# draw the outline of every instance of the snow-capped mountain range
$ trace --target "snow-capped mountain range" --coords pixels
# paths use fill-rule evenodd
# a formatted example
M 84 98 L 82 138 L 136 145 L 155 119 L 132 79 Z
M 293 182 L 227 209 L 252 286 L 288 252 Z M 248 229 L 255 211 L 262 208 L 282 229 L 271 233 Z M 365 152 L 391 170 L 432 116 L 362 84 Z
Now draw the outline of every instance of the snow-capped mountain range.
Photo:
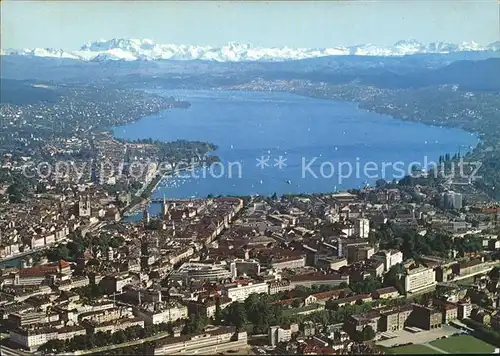
M 17 50 L 2 50 L 0 55 L 16 55 L 42 57 L 67 58 L 90 61 L 123 60 L 127 61 L 142 60 L 201 60 L 223 62 L 258 61 L 284 61 L 338 55 L 381 56 L 399 56 L 426 53 L 447 53 L 469 51 L 500 51 L 500 42 L 496 42 L 486 46 L 481 46 L 474 42 L 465 42 L 458 44 L 443 42 L 434 42 L 427 44 L 423 44 L 413 39 L 400 41 L 391 46 L 378 46 L 370 44 L 344 47 L 318 48 L 269 48 L 255 47 L 249 44 L 231 43 L 221 47 L 165 44 L 159 44 L 147 39 L 112 39 L 87 43 L 76 51 L 66 51 L 61 49 L 41 48 Z

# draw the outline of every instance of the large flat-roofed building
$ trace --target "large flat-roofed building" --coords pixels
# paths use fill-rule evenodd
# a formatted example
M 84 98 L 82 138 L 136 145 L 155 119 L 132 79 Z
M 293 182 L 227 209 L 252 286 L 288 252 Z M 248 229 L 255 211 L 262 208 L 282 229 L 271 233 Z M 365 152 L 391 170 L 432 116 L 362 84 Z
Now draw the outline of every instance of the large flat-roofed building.
M 277 257 L 272 259 L 270 265 L 270 267 L 276 270 L 291 269 L 300 268 L 305 267 L 306 263 L 306 257 L 307 256 L 304 255 L 300 256 L 288 256 L 277 258 Z
M 347 258 L 340 258 L 332 256 L 315 256 L 315 261 L 314 263 L 316 267 L 321 268 L 327 270 L 337 270 L 341 268 L 342 267 L 347 266 Z
M 205 263 L 199 263 L 189 262 L 183 264 L 180 268 L 171 275 L 170 278 L 175 281 L 182 281 L 183 283 L 187 283 L 192 280 L 197 281 L 213 281 L 213 282 L 222 280 L 229 279 L 233 276 L 230 270 L 230 265 L 224 262 L 211 264 Z
M 235 265 L 237 274 L 239 276 L 246 274 L 247 275 L 253 275 L 257 276 L 260 275 L 261 268 L 259 260 L 251 259 L 246 260 L 242 259 L 237 259 L 235 260 L 234 261 Z
M 436 309 L 424 306 L 414 304 L 413 312 L 411 315 L 411 321 L 412 325 L 425 330 L 431 330 L 442 327 L 443 317 L 443 313 Z
M 381 317 L 380 322 L 380 331 L 392 331 L 403 330 L 406 325 L 407 325 L 407 321 L 414 309 L 410 304 L 396 307 L 389 307 L 381 309 L 380 312 Z
M 285 326 L 270 326 L 268 332 L 268 341 L 271 346 L 275 347 L 278 343 L 291 341 L 292 337 L 292 334 L 298 332 L 299 330 L 298 324 L 290 324 Z
M 391 286 L 392 287 L 387 287 L 378 289 L 376 290 L 372 293 L 372 297 L 375 299 L 388 299 L 395 298 L 399 297 L 399 293 L 396 288 Z
M 262 283 L 254 283 L 250 282 L 245 285 L 241 284 L 237 284 L 232 286 L 228 286 L 225 291 L 227 297 L 234 301 L 243 301 L 251 294 L 256 293 L 258 294 L 263 293 L 268 294 L 269 289 L 268 284 L 264 282 Z
M 381 316 L 379 312 L 374 310 L 372 310 L 361 314 L 351 315 L 347 319 L 345 325 L 346 331 L 353 333 L 357 331 L 362 331 L 366 326 L 370 326 L 376 333 L 378 331 L 378 327 Z
M 119 307 L 114 307 L 114 308 L 102 310 L 92 311 L 85 312 L 78 315 L 78 319 L 81 323 L 85 320 L 98 324 L 122 318 L 123 317 L 129 317 L 132 313 L 129 308 Z
M 293 287 L 296 287 L 291 285 L 290 281 L 286 280 L 283 280 L 279 281 L 274 281 L 268 282 L 269 290 L 269 294 L 273 295 L 281 292 L 291 290 L 295 288 Z
M 431 287 L 436 284 L 436 276 L 435 272 L 432 268 L 422 267 L 424 266 L 409 270 L 408 271 L 405 277 L 405 291 L 408 293 L 412 293 L 426 289 Z
M 28 350 L 36 350 L 38 347 L 51 340 L 57 339 L 62 340 L 68 340 L 79 335 L 86 335 L 86 331 L 84 327 L 80 326 L 66 326 L 68 327 L 56 328 L 49 328 L 27 329 L 20 328 L 12 330 L 9 333 L 10 341 Z
M 145 325 L 150 325 L 170 322 L 174 322 L 180 319 L 184 319 L 188 317 L 188 310 L 187 306 L 175 303 L 146 303 L 138 307 L 134 307 L 133 312 L 135 316 L 140 318 L 144 320 Z
M 119 330 L 124 330 L 130 327 L 135 326 L 139 326 L 144 328 L 144 320 L 135 316 L 134 318 L 122 318 L 109 321 L 98 324 L 86 321 L 82 322 L 86 329 L 92 329 L 94 333 L 100 332 L 105 332 L 109 331 L 113 333 Z
M 439 310 L 416 304 L 404 304 L 406 305 L 392 307 L 376 308 L 362 314 L 350 315 L 346 321 L 346 331 L 351 332 L 362 331 L 365 326 L 370 325 L 375 332 L 389 332 L 402 330 L 406 327 L 417 327 L 426 330 L 433 330 L 442 326 L 443 317 L 443 313 Z
M 458 262 L 452 266 L 452 270 L 455 275 L 460 277 L 477 274 L 484 273 L 488 271 L 493 268 L 493 264 L 486 262 L 486 263 L 479 259 L 474 259 L 467 262 Z
M 403 255 L 401 251 L 397 250 L 383 250 L 379 251 L 370 258 L 381 261 L 385 264 L 384 265 L 385 272 L 389 271 L 390 268 L 395 265 L 403 262 Z
M 8 318 L 11 324 L 16 327 L 25 327 L 34 324 L 41 324 L 46 323 L 51 321 L 47 316 L 47 312 L 30 312 L 28 313 L 13 313 L 8 315 Z
M 227 297 L 212 297 L 210 298 L 206 298 L 205 300 L 189 301 L 188 306 L 188 314 L 195 314 L 201 312 L 209 318 L 213 317 L 215 318 L 217 307 L 218 302 L 220 310 L 224 310 L 227 307 L 232 303 L 231 299 Z
M 293 289 L 297 286 L 303 286 L 309 288 L 316 285 L 316 286 L 323 285 L 337 286 L 343 283 L 349 284 L 350 278 L 346 273 L 346 275 L 338 273 L 329 273 L 315 272 L 313 273 L 305 274 L 289 275 L 285 278 L 290 281 L 290 289 Z
M 193 335 L 186 335 L 175 337 L 169 337 L 152 342 L 147 353 L 150 355 L 165 355 L 188 354 L 196 354 L 200 355 L 207 354 L 215 354 L 230 350 L 236 350 L 248 347 L 246 332 L 236 332 L 236 327 L 221 327 L 214 329 L 205 331 L 205 332 Z
M 371 258 L 375 252 L 375 251 L 374 247 L 366 245 L 361 246 L 357 245 L 352 245 L 354 246 L 350 246 L 346 247 L 346 251 L 347 259 L 348 264 L 354 263 L 360 261 L 366 260 Z
M 366 239 L 361 238 L 357 239 L 353 238 L 338 238 L 337 241 L 337 245 L 338 257 L 347 257 L 348 255 L 348 248 L 351 248 L 356 246 L 361 247 L 365 246 L 369 246 L 369 241 Z M 373 253 L 369 256 L 355 256 L 360 258 L 360 260 L 365 259 L 370 257 L 374 254 Z M 371 251 L 369 248 L 367 252 Z M 351 252 L 351 255 L 353 255 L 353 252 Z M 354 256 L 358 254 L 354 253 Z
M 445 209 L 455 209 L 459 210 L 462 208 L 463 202 L 463 198 L 462 194 L 454 192 L 455 191 L 449 191 L 442 194 L 442 207 Z

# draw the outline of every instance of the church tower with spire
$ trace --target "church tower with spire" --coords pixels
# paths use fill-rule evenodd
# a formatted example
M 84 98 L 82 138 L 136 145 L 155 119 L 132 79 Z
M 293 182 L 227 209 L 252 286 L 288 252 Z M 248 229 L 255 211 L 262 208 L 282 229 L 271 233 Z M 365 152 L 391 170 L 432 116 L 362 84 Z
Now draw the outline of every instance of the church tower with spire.
M 143 214 L 143 221 L 145 225 L 149 225 L 150 221 L 150 215 L 148 210 L 148 206 L 147 205 L 144 209 Z
M 78 204 L 78 216 L 83 217 L 90 217 L 91 215 L 91 211 L 90 198 L 87 196 L 84 197 L 79 199 Z
M 165 217 L 167 215 L 168 211 L 168 205 L 164 194 L 162 205 L 161 208 L 161 213 L 162 217 Z

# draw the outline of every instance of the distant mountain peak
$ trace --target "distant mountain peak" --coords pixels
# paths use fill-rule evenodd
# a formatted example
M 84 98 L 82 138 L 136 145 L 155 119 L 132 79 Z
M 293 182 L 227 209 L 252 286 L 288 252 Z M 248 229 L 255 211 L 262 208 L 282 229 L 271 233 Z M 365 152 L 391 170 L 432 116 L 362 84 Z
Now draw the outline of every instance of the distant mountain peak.
M 405 40 L 401 40 L 395 43 L 394 46 L 407 45 L 423 45 L 423 44 L 419 42 L 419 41 L 412 37 L 409 38 Z
M 491 51 L 496 51 L 494 52 L 500 51 L 500 41 L 495 41 L 497 42 L 492 43 L 487 46 L 487 49 Z
M 500 42 L 496 42 L 487 46 L 481 46 L 474 42 L 463 42 L 459 44 L 444 42 L 433 42 L 425 45 L 414 38 L 398 41 L 392 46 L 380 46 L 371 44 L 351 46 L 336 46 L 328 48 L 303 48 L 278 47 L 271 48 L 257 47 L 248 43 L 230 42 L 220 47 L 167 44 L 159 44 L 149 39 L 111 38 L 86 43 L 77 51 L 65 51 L 61 49 L 40 48 L 17 50 L 3 50 L 1 55 L 16 55 L 42 57 L 69 58 L 90 61 L 122 60 L 126 61 L 143 60 L 201 60 L 223 62 L 254 61 L 285 61 L 336 55 L 379 56 L 400 56 L 424 53 L 446 53 L 470 51 L 500 51 Z
M 148 50 L 153 49 L 155 45 L 154 41 L 147 39 L 134 39 L 112 38 L 114 39 L 106 40 L 102 39 L 98 41 L 93 42 L 89 42 L 82 46 L 81 49 L 83 51 L 104 51 L 114 49 L 120 49 L 133 52 L 137 52 L 140 50 Z

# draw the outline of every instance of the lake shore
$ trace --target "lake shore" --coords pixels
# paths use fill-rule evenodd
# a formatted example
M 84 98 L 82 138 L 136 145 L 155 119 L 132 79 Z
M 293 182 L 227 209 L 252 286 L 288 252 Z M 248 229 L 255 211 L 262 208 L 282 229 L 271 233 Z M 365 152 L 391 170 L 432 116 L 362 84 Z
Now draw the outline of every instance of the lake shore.
M 318 158 L 311 167 L 319 175 L 320 164 L 339 163 L 344 162 L 363 165 L 367 162 L 423 162 L 425 158 L 436 160 L 444 153 L 466 152 L 479 143 L 477 138 L 462 130 L 434 127 L 421 123 L 397 120 L 387 115 L 382 115 L 360 108 L 356 104 L 333 100 L 321 100 L 288 93 L 280 93 L 203 90 L 166 90 L 154 92 L 160 95 L 173 96 L 192 102 L 188 110 L 171 111 L 168 115 L 156 115 L 148 117 L 124 128 L 115 128 L 114 135 L 126 139 L 134 139 L 148 137 L 164 141 L 182 139 L 214 142 L 219 148 L 215 153 L 221 157 L 225 169 L 231 163 L 241 163 L 241 174 L 227 170 L 217 177 L 209 176 L 204 179 L 188 179 L 184 186 L 158 190 L 155 194 L 165 194 L 169 197 L 205 197 L 209 194 L 216 195 L 258 195 L 312 193 L 357 188 L 367 183 L 372 183 L 380 177 L 370 178 L 363 174 L 340 181 L 337 176 L 318 179 L 309 175 L 305 177 L 301 175 L 300 163 Z M 256 167 L 257 160 L 262 156 L 269 156 L 270 160 L 264 170 Z M 286 167 L 279 169 L 275 165 L 280 156 L 286 158 Z M 389 181 L 392 172 L 382 172 Z

